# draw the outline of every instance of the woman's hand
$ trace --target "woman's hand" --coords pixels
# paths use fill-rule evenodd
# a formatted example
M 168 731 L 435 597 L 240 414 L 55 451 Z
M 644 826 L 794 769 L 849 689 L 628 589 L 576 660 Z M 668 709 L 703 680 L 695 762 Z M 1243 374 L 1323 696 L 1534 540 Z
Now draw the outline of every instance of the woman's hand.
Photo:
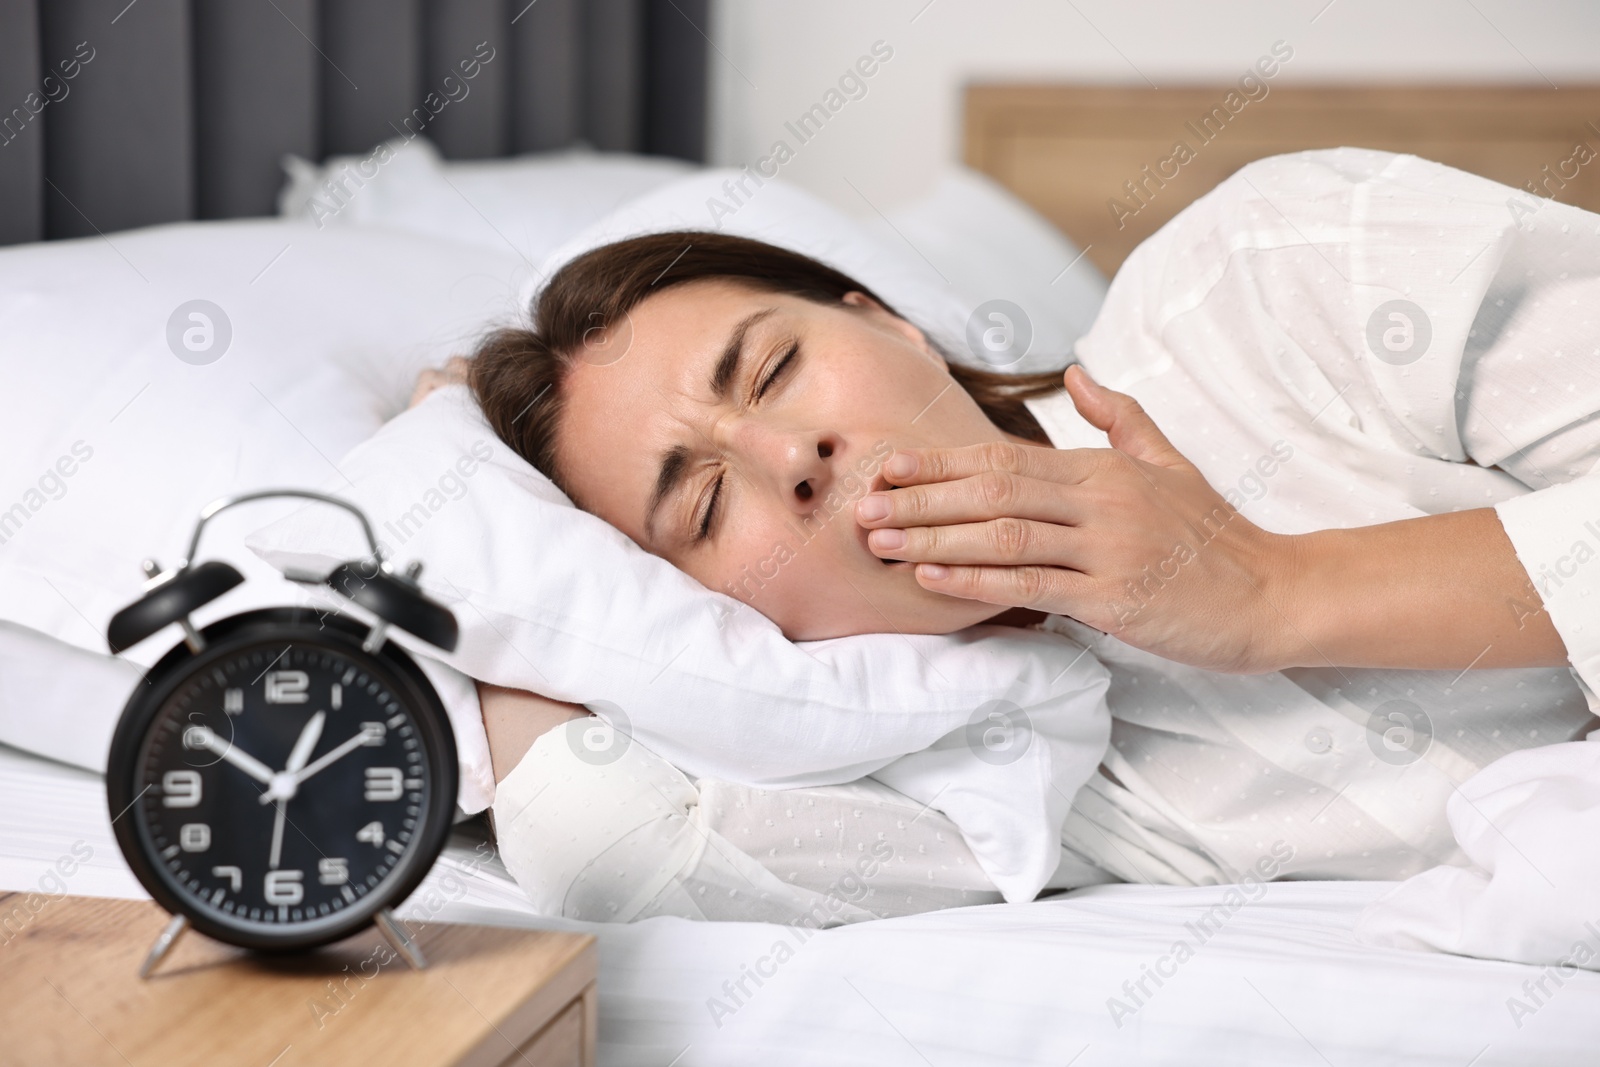
M 418 378 L 412 395 L 407 405 L 408 409 L 416 406 L 435 390 L 446 385 L 466 382 L 470 363 L 465 357 L 452 356 L 442 368 L 429 368 L 422 371 Z
M 1007 607 L 1024 607 L 1067 615 L 1163 658 L 1225 673 L 1257 673 L 1304 665 L 1458 670 L 1566 664 L 1568 651 L 1492 507 L 1431 514 L 1374 525 L 1289 535 L 1267 532 L 1242 517 L 1171 444 L 1133 398 L 1097 385 L 1077 366 L 1064 379 L 1079 413 L 1108 435 L 1112 449 L 1057 450 L 1002 443 L 955 449 L 914 449 L 896 453 L 885 463 L 885 475 L 899 490 L 870 494 L 857 504 L 857 516 L 880 557 L 917 561 L 916 580 L 929 590 Z
M 885 476 L 900 490 L 871 494 L 856 505 L 858 521 L 872 531 L 868 542 L 880 557 L 915 561 L 917 582 L 932 591 L 1002 606 L 1030 608 L 1066 615 L 1165 658 L 1217 671 L 1254 674 L 1283 666 L 1283 622 L 1271 602 L 1292 561 L 1292 538 L 1267 532 L 1241 516 L 1172 445 L 1133 398 L 1097 385 L 1076 365 L 1065 372 L 1065 385 L 1084 419 L 1107 433 L 1112 449 L 1060 450 L 1001 442 L 963 448 L 898 450 L 885 464 Z

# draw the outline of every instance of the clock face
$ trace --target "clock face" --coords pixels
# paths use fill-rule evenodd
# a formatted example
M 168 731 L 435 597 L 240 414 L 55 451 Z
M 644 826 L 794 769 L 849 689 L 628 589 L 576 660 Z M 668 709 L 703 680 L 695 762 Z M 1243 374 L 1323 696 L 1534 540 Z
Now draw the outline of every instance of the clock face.
M 450 824 L 455 788 L 454 747 L 441 742 L 442 709 L 410 659 L 395 648 L 367 655 L 344 627 L 297 627 L 264 621 L 225 633 L 204 632 L 211 645 L 197 657 L 176 648 L 154 696 L 113 745 L 113 815 L 121 792 L 126 798 L 117 833 L 140 859 L 135 868 L 155 896 L 214 936 L 255 947 L 297 947 L 332 940 L 366 925 L 376 911 L 407 896 L 435 859 Z

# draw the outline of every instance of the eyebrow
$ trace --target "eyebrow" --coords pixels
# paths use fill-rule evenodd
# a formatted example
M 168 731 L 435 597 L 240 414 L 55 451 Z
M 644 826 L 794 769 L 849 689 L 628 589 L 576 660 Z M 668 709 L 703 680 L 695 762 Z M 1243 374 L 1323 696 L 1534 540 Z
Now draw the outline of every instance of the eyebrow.
M 720 400 L 725 400 L 732 382 L 736 380 L 738 368 L 743 355 L 745 339 L 750 329 L 776 312 L 776 307 L 769 307 L 745 317 L 734 328 L 730 334 L 721 356 L 714 368 L 707 383 L 711 393 Z
M 769 307 L 746 316 L 734 326 L 719 358 L 713 367 L 707 383 L 710 393 L 719 400 L 725 400 L 738 376 L 748 333 L 755 326 L 776 312 L 777 307 Z M 661 506 L 678 490 L 689 473 L 691 452 L 688 447 L 680 444 L 670 448 L 661 454 L 656 480 L 645 513 L 645 531 L 647 540 L 654 543 L 654 523 Z

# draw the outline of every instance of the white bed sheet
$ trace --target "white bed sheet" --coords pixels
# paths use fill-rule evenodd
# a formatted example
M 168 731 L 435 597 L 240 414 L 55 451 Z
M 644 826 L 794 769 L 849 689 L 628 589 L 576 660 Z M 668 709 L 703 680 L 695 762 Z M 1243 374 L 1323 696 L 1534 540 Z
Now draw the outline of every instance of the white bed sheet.
M 401 914 L 416 913 L 434 893 L 433 920 L 584 930 L 600 936 L 600 1063 L 611 1065 L 769 1065 L 1244 1064 L 1435 1064 L 1445 1067 L 1594 1063 L 1600 1040 L 1600 974 L 1566 976 L 1533 1014 L 1514 1019 L 1507 1005 L 1545 972 L 1523 965 L 1365 947 L 1350 934 L 1360 909 L 1393 883 L 1275 883 L 1230 915 L 1219 910 L 1231 887 L 1184 889 L 1119 885 L 1090 888 L 1048 901 L 955 909 L 811 933 L 773 924 L 695 922 L 666 918 L 625 925 L 583 924 L 537 917 L 503 868 L 463 831 Z M 89 896 L 143 897 L 115 846 L 100 778 L 93 774 L 0 746 L 0 891 L 35 892 L 61 855 L 93 849 L 65 890 Z M 1123 987 L 1158 965 L 1173 974 L 1136 1002 Z M 738 999 L 728 990 L 755 969 L 771 973 L 759 986 L 749 977 Z M 1135 1011 L 1115 1021 L 1107 1003 L 1113 996 Z M 1181 940 L 1194 954 L 1177 964 L 1173 948 Z

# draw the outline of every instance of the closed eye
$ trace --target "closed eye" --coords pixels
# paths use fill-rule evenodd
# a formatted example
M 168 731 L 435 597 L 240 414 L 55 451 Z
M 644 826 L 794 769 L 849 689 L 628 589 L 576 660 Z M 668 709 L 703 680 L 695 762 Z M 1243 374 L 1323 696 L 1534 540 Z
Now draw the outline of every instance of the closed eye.
M 720 506 L 725 475 L 719 475 L 712 488 L 709 499 L 701 515 L 695 538 L 696 544 L 708 540 Z M 783 353 L 774 363 L 755 390 L 754 397 L 759 400 L 778 379 L 791 367 L 798 352 L 798 341 L 791 341 Z
M 711 527 L 715 518 L 720 498 L 724 480 L 724 475 L 719 475 L 715 483 L 699 524 L 697 534 L 695 539 L 697 543 L 708 539 Z
M 760 383 L 755 393 L 755 397 L 759 399 L 766 393 L 769 388 L 791 364 L 798 352 L 798 341 L 791 341 L 782 356 L 777 359 L 771 369 Z

